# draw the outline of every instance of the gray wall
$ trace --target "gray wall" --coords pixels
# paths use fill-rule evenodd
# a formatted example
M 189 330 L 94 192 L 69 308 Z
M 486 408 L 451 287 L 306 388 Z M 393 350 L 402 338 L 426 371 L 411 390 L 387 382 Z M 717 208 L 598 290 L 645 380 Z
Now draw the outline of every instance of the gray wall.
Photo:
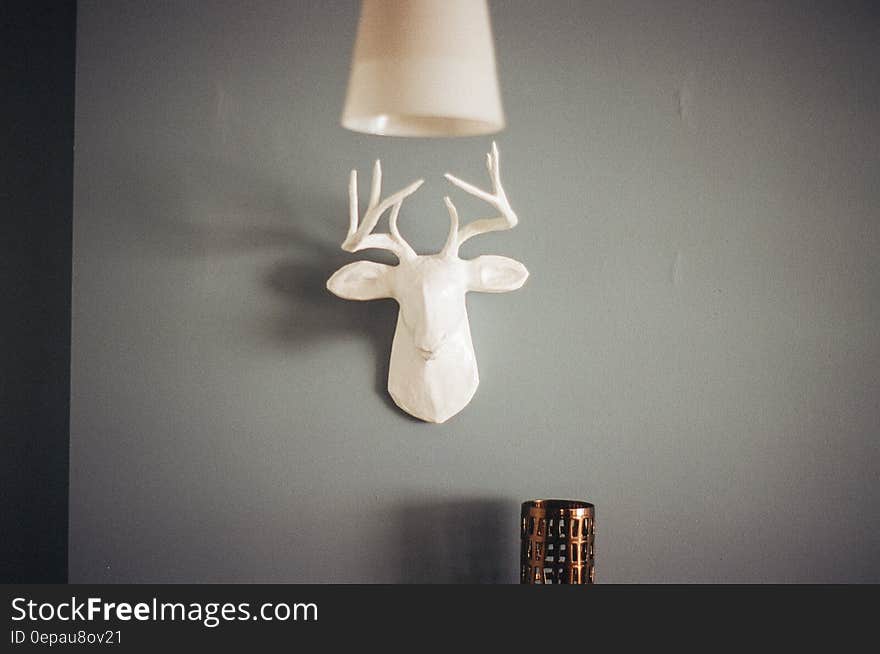
M 429 181 L 405 207 L 400 226 L 418 249 L 439 248 L 446 233 L 444 170 L 481 181 L 488 138 L 437 141 L 382 139 L 348 133 L 338 126 L 357 11 L 356 2 L 80 2 L 77 78 L 71 465 L 70 576 L 72 582 L 267 581 L 516 581 L 518 502 L 537 496 L 585 498 L 597 504 L 599 581 L 880 581 L 880 337 L 880 189 L 880 21 L 870 3 L 736 2 L 492 2 L 508 129 L 498 137 L 508 193 L 522 220 L 514 231 L 472 239 L 463 254 L 502 253 L 525 262 L 533 275 L 521 292 L 468 299 L 483 384 L 469 408 L 444 426 L 421 425 L 397 410 L 383 393 L 396 305 L 344 302 L 322 290 L 329 273 L 354 258 L 338 249 L 345 230 L 347 171 L 383 157 L 388 189 L 424 175 Z M 466 216 L 479 206 L 460 202 Z

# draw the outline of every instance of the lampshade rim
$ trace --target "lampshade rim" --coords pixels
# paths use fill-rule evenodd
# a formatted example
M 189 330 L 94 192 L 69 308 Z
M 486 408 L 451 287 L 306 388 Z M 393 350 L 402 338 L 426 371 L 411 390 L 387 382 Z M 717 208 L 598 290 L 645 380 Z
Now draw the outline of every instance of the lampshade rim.
M 478 136 L 498 133 L 505 128 L 504 119 L 490 119 L 460 116 L 449 116 L 429 114 L 405 113 L 371 113 L 373 114 L 343 115 L 341 119 L 341 126 L 351 131 L 379 136 L 438 138 L 448 138 Z

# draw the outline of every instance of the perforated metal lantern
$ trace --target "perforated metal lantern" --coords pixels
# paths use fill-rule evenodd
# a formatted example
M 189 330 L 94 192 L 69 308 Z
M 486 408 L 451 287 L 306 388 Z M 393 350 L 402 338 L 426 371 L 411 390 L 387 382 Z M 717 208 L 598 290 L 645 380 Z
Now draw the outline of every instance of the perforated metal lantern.
M 591 584 L 595 582 L 594 545 L 595 506 L 581 500 L 535 500 L 523 502 L 521 512 L 521 584 Z

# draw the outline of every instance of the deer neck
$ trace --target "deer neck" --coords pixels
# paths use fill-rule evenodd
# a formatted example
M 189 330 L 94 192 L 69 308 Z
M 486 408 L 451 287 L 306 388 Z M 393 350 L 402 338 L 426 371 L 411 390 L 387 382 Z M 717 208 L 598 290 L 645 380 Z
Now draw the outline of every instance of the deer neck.
M 399 314 L 392 348 L 388 382 L 388 390 L 397 405 L 408 413 L 428 422 L 444 422 L 465 407 L 473 396 L 479 383 L 478 372 L 468 320 L 463 320 L 456 332 L 448 336 L 444 346 L 433 359 L 425 360 L 415 346 L 410 333 Z

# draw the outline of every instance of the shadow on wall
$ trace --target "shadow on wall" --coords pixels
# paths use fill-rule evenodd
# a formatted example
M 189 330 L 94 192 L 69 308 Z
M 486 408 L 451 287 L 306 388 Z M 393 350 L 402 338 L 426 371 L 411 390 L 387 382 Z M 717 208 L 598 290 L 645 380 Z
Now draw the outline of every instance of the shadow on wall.
M 375 373 L 373 383 L 375 393 L 399 415 L 413 422 L 422 422 L 398 409 L 387 391 L 391 347 L 397 318 L 398 306 L 394 300 L 363 302 L 343 300 L 332 295 L 325 286 L 327 280 L 336 269 L 356 259 L 340 257 L 334 253 L 319 260 L 308 262 L 288 260 L 277 264 L 265 278 L 266 285 L 287 300 L 288 311 L 274 321 L 270 337 L 292 346 L 308 341 L 342 338 L 366 339 L 371 345 Z
M 519 583 L 519 504 L 514 501 L 499 499 L 471 499 L 451 501 L 426 501 L 404 505 L 394 513 L 392 525 L 396 532 L 399 573 L 396 583 Z
M 141 160 L 139 169 L 127 171 L 123 161 L 114 168 L 118 187 L 126 190 L 126 210 L 121 215 L 129 223 L 130 246 L 154 256 L 191 260 L 281 251 L 289 253 L 254 280 L 258 287 L 284 299 L 285 310 L 262 319 L 257 328 L 260 336 L 284 347 L 306 349 L 309 343 L 342 339 L 365 339 L 371 347 L 375 372 L 373 380 L 374 392 L 399 415 L 415 422 L 421 422 L 396 408 L 386 389 L 392 341 L 397 318 L 397 305 L 394 300 L 359 302 L 338 299 L 325 288 L 326 280 L 340 267 L 355 260 L 366 258 L 394 264 L 394 258 L 372 252 L 354 257 L 340 248 L 347 222 L 348 205 L 339 194 L 317 197 L 305 192 L 290 194 L 299 185 L 268 178 L 220 160 L 162 162 Z M 331 241 L 330 231 L 338 236 L 338 241 Z

